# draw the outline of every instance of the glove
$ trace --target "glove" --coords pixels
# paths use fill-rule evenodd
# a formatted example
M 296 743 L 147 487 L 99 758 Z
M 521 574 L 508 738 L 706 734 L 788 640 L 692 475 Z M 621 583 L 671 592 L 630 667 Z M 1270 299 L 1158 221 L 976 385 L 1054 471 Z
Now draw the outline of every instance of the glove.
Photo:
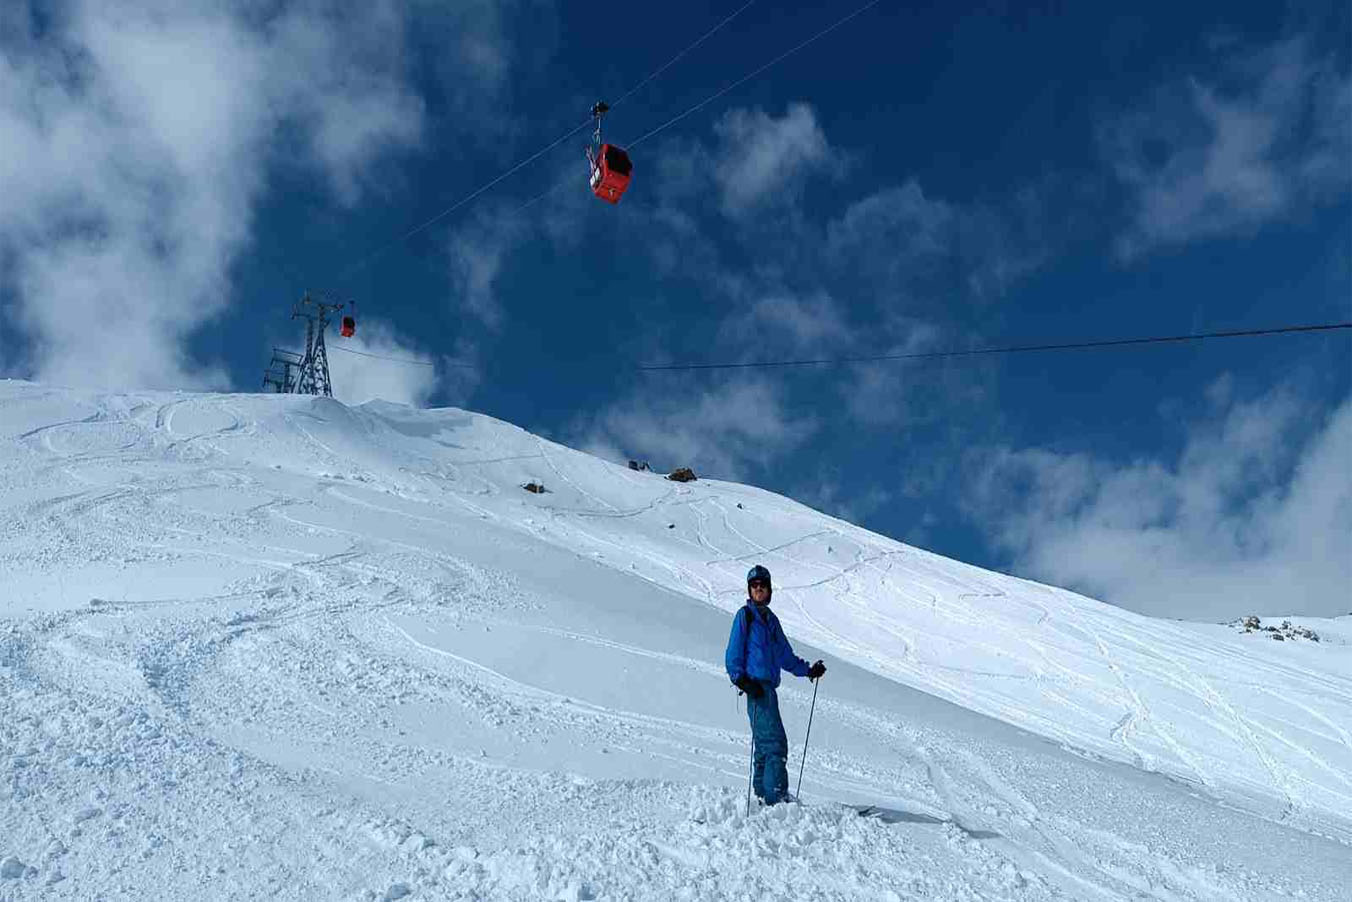
M 826 667 L 822 661 L 818 660 L 810 667 L 807 675 L 810 680 L 816 680 L 823 676 L 826 671 Z
M 756 681 L 744 675 L 735 682 L 735 685 L 751 698 L 759 699 L 764 693 L 763 687 Z

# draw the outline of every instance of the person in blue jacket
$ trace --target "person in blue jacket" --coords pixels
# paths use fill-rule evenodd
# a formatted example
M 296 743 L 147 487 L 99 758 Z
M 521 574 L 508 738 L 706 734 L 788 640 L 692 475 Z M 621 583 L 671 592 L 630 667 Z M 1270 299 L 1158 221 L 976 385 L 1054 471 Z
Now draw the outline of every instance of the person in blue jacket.
M 757 564 L 747 574 L 748 600 L 735 616 L 725 656 L 725 667 L 730 679 L 747 697 L 747 708 L 753 740 L 753 763 L 752 786 L 755 793 L 765 804 L 773 805 L 788 798 L 787 743 L 776 694 L 782 669 L 814 681 L 827 671 L 821 660 L 810 665 L 795 654 L 776 616 L 769 608 L 772 595 L 771 577 L 767 568 Z

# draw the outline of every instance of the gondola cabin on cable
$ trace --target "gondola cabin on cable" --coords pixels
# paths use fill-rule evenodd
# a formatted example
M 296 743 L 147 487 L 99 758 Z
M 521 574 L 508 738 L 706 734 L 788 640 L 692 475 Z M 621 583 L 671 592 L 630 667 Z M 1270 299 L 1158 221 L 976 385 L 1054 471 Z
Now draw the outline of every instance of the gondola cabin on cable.
M 340 333 L 342 337 L 349 338 L 355 334 L 355 316 L 352 314 L 348 314 L 341 317 L 340 328 Z
M 629 184 L 632 171 L 632 164 L 626 152 L 622 149 L 609 144 L 602 144 L 594 160 L 590 183 L 593 193 L 599 198 L 613 204 L 617 204 Z
M 623 148 L 601 141 L 601 118 L 610 108 L 603 102 L 598 102 L 592 109 L 592 114 L 596 121 L 593 146 L 587 148 L 587 154 L 590 165 L 590 187 L 595 196 L 612 204 L 617 204 L 630 183 L 632 172 L 632 162 Z

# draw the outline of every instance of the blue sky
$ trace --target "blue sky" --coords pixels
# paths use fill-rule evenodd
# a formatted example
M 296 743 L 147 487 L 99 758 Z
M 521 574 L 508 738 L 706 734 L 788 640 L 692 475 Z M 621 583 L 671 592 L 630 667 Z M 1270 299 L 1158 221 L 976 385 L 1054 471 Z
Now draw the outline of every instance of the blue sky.
M 1350 320 L 1352 316 L 1352 18 L 1345 3 L 1137 5 L 1113 14 L 1091 5 L 989 3 L 960 11 L 885 1 L 633 148 L 635 183 L 617 208 L 588 195 L 581 133 L 410 239 L 392 243 L 584 120 L 591 102 L 621 96 L 743 3 L 690 3 L 610 11 L 553 2 L 372 3 L 355 9 L 315 2 L 5 4 L 0 20 L 0 374 L 70 385 L 255 390 L 273 344 L 296 345 L 287 309 L 306 287 L 358 302 L 358 349 L 431 362 L 420 368 L 333 353 L 339 397 L 472 407 L 581 448 L 752 482 L 946 555 L 1071 587 L 1147 613 L 1218 619 L 1252 611 L 1331 614 L 1352 611 L 1352 342 L 1346 333 L 1145 349 L 813 369 L 641 374 L 638 363 L 837 356 Z M 617 144 L 632 142 L 836 21 L 854 5 L 752 3 L 709 39 L 615 107 L 605 125 Z

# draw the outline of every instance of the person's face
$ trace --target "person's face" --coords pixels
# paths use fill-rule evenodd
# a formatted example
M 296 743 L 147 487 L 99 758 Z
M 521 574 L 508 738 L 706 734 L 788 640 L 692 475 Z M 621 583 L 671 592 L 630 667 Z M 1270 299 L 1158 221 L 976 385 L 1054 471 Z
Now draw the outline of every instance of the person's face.
M 763 604 L 767 603 L 770 597 L 770 587 L 768 583 L 762 580 L 753 580 L 748 585 L 751 600 L 758 604 Z

